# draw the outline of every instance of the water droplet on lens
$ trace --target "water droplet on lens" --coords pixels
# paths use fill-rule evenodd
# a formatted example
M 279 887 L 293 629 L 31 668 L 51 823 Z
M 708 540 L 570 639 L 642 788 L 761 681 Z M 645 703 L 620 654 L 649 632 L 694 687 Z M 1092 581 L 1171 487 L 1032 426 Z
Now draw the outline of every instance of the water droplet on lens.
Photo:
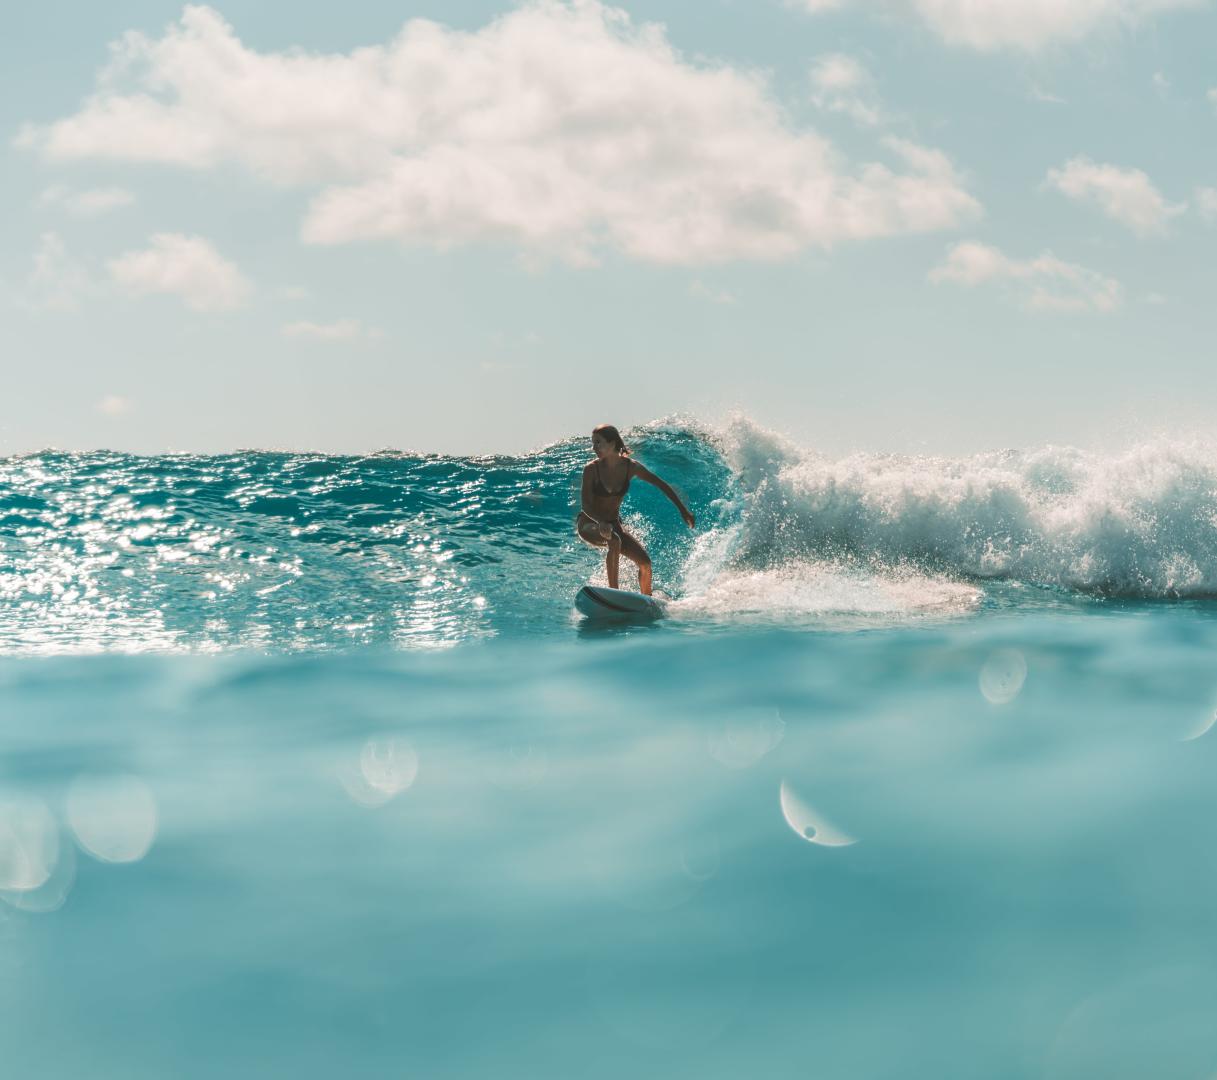
M 485 774 L 488 780 L 497 787 L 509 790 L 533 788 L 546 776 L 549 765 L 547 756 L 534 745 L 512 745 L 503 750 L 494 750 L 488 756 L 485 768 Z
M 1000 649 L 991 654 L 982 667 L 979 678 L 979 685 L 982 695 L 993 704 L 1007 704 L 1020 694 L 1029 669 L 1022 653 L 1016 649 Z
M 801 838 L 818 845 L 828 847 L 840 847 L 849 846 L 857 842 L 854 838 L 832 825 L 828 821 L 790 788 L 785 780 L 780 783 L 779 798 L 782 813 L 788 825 Z
M 23 892 L 37 889 L 48 880 L 59 858 L 60 850 L 58 826 L 48 807 L 39 799 L 18 797 L 0 803 L 0 889 Z
M 742 769 L 750 767 L 775 748 L 784 739 L 785 725 L 776 709 L 757 710 L 751 714 L 733 716 L 711 732 L 708 738 L 709 753 L 721 764 L 731 769 Z
M 1217 709 L 1210 711 L 1206 717 L 1199 723 L 1193 726 L 1189 732 L 1181 737 L 1181 741 L 1192 741 L 1200 738 L 1213 728 L 1214 724 L 1217 723 Z
M 76 880 L 76 855 L 72 843 L 61 840 L 58 847 L 59 857 L 49 877 L 37 888 L 22 891 L 0 890 L 0 899 L 19 910 L 31 913 L 49 913 L 59 910 L 64 904 Z
M 709 834 L 686 842 L 681 853 L 680 862 L 685 874 L 695 882 L 705 883 L 718 874 L 721 858 L 719 843 L 717 835 Z
M 156 800 L 148 786 L 137 777 L 128 775 L 79 776 L 69 788 L 66 800 L 67 818 L 79 844 L 90 855 L 104 862 L 127 863 L 141 860 L 151 847 L 157 831 L 158 814 Z
M 394 736 L 382 736 L 368 739 L 361 746 L 356 763 L 344 765 L 339 771 L 342 783 L 353 800 L 366 807 L 381 806 L 409 788 L 415 781 L 419 766 L 418 754 L 407 740 Z

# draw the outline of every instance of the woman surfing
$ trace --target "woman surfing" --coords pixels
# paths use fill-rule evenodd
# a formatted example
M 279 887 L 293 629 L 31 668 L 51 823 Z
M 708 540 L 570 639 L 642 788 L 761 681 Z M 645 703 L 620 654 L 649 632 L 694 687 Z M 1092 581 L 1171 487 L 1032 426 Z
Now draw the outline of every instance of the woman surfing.
M 649 555 L 641 543 L 625 529 L 620 520 L 620 507 L 632 479 L 638 479 L 654 485 L 671 500 L 690 529 L 695 528 L 695 518 L 668 484 L 632 458 L 617 429 L 613 425 L 601 424 L 592 431 L 592 448 L 596 458 L 585 465 L 582 476 L 581 507 L 576 522 L 577 534 L 587 543 L 597 547 L 607 547 L 606 566 L 609 588 L 618 588 L 620 558 L 623 554 L 638 567 L 639 592 L 648 596 L 652 594 L 652 570 Z

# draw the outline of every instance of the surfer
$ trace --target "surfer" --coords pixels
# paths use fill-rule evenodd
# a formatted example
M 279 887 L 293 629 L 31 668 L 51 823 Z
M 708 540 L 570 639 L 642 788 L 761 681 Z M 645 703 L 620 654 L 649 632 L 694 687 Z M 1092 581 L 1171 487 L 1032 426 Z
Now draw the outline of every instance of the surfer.
M 601 424 L 592 431 L 592 448 L 596 458 L 584 467 L 582 476 L 581 507 L 576 523 L 578 536 L 595 547 L 607 547 L 606 568 L 610 588 L 618 588 L 620 555 L 624 556 L 637 565 L 640 593 L 650 596 L 652 591 L 652 570 L 649 555 L 641 543 L 623 528 L 620 518 L 620 507 L 632 479 L 646 481 L 661 490 L 676 507 L 689 529 L 695 528 L 695 518 L 668 484 L 632 458 L 617 429 L 613 425 Z

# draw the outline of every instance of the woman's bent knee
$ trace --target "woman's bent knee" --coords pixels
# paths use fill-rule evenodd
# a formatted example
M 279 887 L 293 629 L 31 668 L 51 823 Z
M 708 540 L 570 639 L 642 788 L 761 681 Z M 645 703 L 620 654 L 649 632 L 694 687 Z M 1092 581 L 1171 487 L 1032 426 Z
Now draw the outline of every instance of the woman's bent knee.
M 638 545 L 634 544 L 625 550 L 627 557 L 640 568 L 649 568 L 651 565 L 651 561 L 647 552 Z

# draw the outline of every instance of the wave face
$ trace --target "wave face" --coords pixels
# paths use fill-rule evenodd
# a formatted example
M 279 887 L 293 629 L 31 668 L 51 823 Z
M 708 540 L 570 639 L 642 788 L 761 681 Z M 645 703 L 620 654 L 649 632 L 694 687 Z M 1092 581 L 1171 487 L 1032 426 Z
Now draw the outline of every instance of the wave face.
M 209 456 L 39 453 L 0 461 L 0 650 L 329 648 L 356 643 L 437 646 L 486 636 L 570 632 L 570 598 L 583 579 L 604 580 L 601 557 L 573 537 L 579 470 L 589 453 L 582 437 L 516 457 L 455 457 L 387 452 L 364 457 L 257 452 Z M 742 418 L 714 431 L 693 423 L 660 422 L 627 434 L 637 457 L 681 491 L 700 522 L 691 535 L 659 491 L 634 484 L 623 516 L 652 552 L 658 587 L 679 598 L 670 625 L 697 625 L 721 616 L 785 620 L 851 614 L 867 619 L 967 610 L 983 598 L 988 582 L 1003 580 L 1095 595 L 1152 599 L 1217 596 L 1217 452 L 1198 444 L 1157 442 L 1108 457 L 1067 448 L 991 453 L 956 459 L 860 454 L 835 460 L 796 446 Z
M 573 534 L 580 468 L 590 456 L 585 439 L 564 441 L 524 456 L 468 458 L 388 452 L 362 457 L 267 452 L 142 457 L 113 453 L 41 453 L 0 461 L 0 650 L 326 648 L 355 643 L 434 646 L 498 634 L 567 631 L 573 591 L 602 560 Z M 689 431 L 657 427 L 637 440 L 649 465 L 688 494 L 697 513 L 729 482 L 718 451 Z M 690 543 L 688 532 L 658 491 L 635 483 L 626 517 L 648 539 L 660 581 L 675 582 Z

